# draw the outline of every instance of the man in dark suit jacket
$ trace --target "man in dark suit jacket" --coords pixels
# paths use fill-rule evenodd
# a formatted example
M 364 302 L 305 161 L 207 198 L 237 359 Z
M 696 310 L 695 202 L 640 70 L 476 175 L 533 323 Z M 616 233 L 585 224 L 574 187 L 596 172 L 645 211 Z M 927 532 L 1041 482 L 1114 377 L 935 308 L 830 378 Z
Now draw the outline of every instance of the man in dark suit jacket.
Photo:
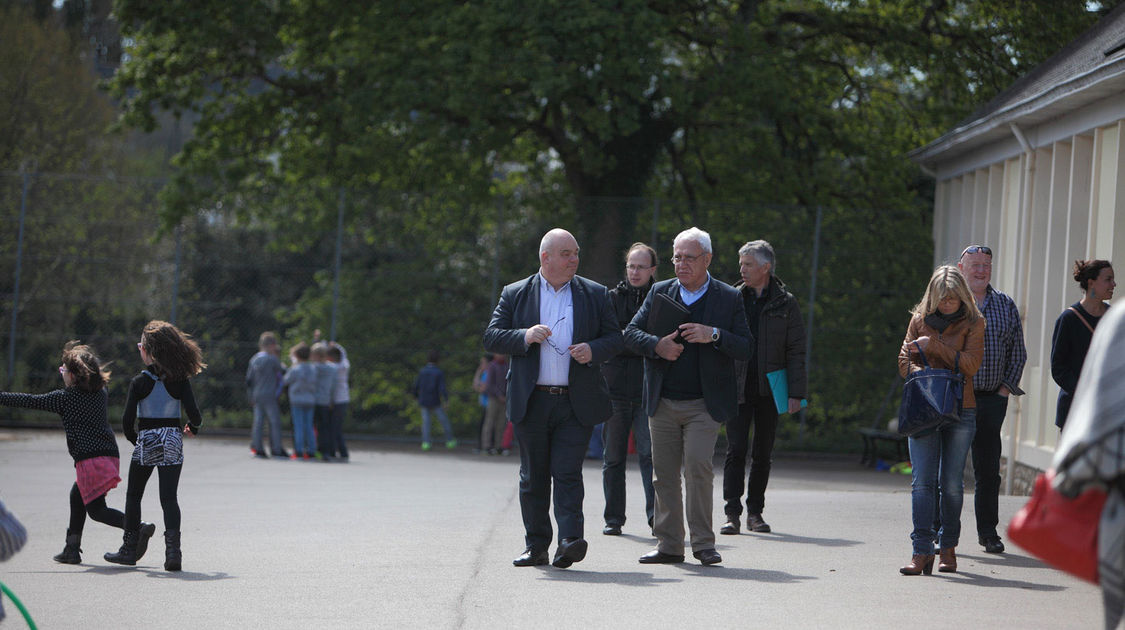
M 684 561 L 684 501 L 681 494 L 681 467 L 686 487 L 686 513 L 693 555 L 705 565 L 721 562 L 721 556 L 715 549 L 715 535 L 712 524 L 713 498 L 713 457 L 720 425 L 737 415 L 737 389 L 733 361 L 751 358 L 751 338 L 741 297 L 733 287 L 712 278 L 707 270 L 711 260 L 711 242 L 708 233 L 693 227 L 677 235 L 673 247 L 676 278 L 655 284 L 624 333 L 627 347 L 645 358 L 644 402 L 649 416 L 656 500 L 653 534 L 658 538 L 658 547 L 640 558 L 641 563 L 671 563 Z M 662 338 L 648 332 L 648 320 L 655 296 L 664 293 L 690 311 L 690 320 Z
M 623 349 L 622 335 L 607 296 L 607 287 L 575 275 L 579 261 L 577 241 L 564 229 L 552 229 L 541 239 L 539 273 L 504 287 L 483 339 L 487 351 L 510 355 L 507 390 L 507 416 L 513 424 L 520 448 L 520 501 L 525 530 L 526 551 L 512 562 L 517 566 L 547 565 L 552 532 L 549 513 L 552 480 L 554 484 L 554 507 L 560 537 L 552 565 L 563 569 L 585 558 L 582 465 L 593 427 L 604 421 L 613 413 L 607 387 L 599 365 Z

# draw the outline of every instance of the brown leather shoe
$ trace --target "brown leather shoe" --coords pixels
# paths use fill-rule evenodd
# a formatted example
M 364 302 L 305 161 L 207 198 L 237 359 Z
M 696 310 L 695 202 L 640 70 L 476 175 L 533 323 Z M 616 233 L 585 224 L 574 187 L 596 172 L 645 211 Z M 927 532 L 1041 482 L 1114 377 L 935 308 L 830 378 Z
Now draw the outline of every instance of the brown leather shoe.
M 771 528 L 763 519 L 760 513 L 747 513 L 747 530 L 758 533 L 771 533 Z
M 938 571 L 951 573 L 957 571 L 957 560 L 955 554 L 955 548 L 949 548 L 939 549 L 940 561 L 938 567 Z
M 720 534 L 727 535 L 738 535 L 740 532 L 740 519 L 738 515 L 728 515 L 727 520 L 720 529 Z
M 909 564 L 900 568 L 900 573 L 904 575 L 932 575 L 934 559 L 934 554 L 914 554 Z

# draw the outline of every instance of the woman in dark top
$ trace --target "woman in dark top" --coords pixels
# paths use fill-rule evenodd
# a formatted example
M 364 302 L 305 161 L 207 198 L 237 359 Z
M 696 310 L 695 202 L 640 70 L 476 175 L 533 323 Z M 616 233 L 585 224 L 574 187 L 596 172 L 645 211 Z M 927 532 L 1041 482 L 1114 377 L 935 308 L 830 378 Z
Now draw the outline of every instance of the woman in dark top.
M 52 559 L 60 563 L 77 564 L 81 563 L 80 544 L 86 517 L 116 528 L 124 528 L 125 518 L 121 511 L 107 507 L 105 495 L 119 483 L 119 454 L 115 436 L 107 418 L 107 395 L 106 388 L 110 373 L 102 368 L 92 349 L 73 340 L 65 346 L 59 371 L 66 388 L 39 395 L 0 392 L 0 405 L 49 411 L 61 416 L 69 453 L 75 462 L 76 480 L 70 492 L 70 517 L 64 550 Z M 156 529 L 150 524 L 139 524 L 138 529 L 148 533 L 143 541 L 144 545 Z
M 1066 309 L 1056 320 L 1052 339 L 1051 360 L 1051 375 L 1060 388 L 1058 398 L 1055 424 L 1062 429 L 1066 421 L 1077 384 L 1093 333 L 1109 306 L 1104 300 L 1111 300 L 1116 283 L 1110 261 L 1102 260 L 1075 261 L 1073 276 L 1085 294 L 1083 298 Z
M 187 335 L 170 323 L 154 320 L 145 325 L 138 348 L 146 368 L 131 381 L 123 415 L 123 429 L 127 439 L 135 445 L 130 466 L 127 492 L 123 544 L 118 552 L 105 554 L 105 560 L 119 564 L 134 565 L 144 552 L 137 545 L 141 506 L 144 490 L 154 468 L 159 469 L 159 496 L 164 515 L 166 548 L 165 569 L 169 571 L 181 571 L 180 528 L 181 513 L 176 496 L 183 460 L 182 434 L 196 435 L 201 425 L 201 416 L 195 401 L 189 379 L 205 368 L 199 346 Z M 181 427 L 181 404 L 187 413 L 188 422 Z

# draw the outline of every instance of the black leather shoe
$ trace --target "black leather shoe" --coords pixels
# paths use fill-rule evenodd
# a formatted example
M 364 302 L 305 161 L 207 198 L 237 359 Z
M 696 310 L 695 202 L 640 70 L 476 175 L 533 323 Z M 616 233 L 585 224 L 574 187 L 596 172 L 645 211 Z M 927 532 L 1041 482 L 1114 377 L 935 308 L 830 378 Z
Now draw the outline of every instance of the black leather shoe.
M 700 561 L 702 565 L 713 565 L 722 562 L 721 555 L 714 549 L 703 549 L 705 550 L 693 551 L 693 556 Z
M 617 536 L 622 534 L 622 527 L 615 525 L 606 525 L 601 532 L 605 535 L 612 536 Z
M 586 555 L 588 547 L 587 541 L 580 538 L 566 538 L 561 540 L 557 548 L 552 565 L 557 568 L 567 568 L 576 562 L 582 561 Z
M 642 564 L 662 564 L 681 563 L 685 560 L 683 555 L 667 554 L 662 552 L 657 549 L 643 555 L 638 561 Z
M 525 552 L 513 561 L 513 565 L 518 567 L 547 565 L 549 562 L 549 557 L 546 549 L 540 550 L 536 550 L 528 547 Z
M 979 542 L 984 548 L 985 552 L 996 554 L 1002 553 L 1005 551 L 1005 547 L 1001 540 L 998 536 L 994 536 L 979 540 Z
M 751 514 L 747 514 L 747 527 L 749 531 L 760 533 L 767 533 L 771 532 L 771 527 L 762 519 L 761 514 L 749 513 Z
M 738 515 L 727 515 L 727 521 L 720 527 L 720 534 L 727 535 L 738 535 L 740 532 L 740 521 Z

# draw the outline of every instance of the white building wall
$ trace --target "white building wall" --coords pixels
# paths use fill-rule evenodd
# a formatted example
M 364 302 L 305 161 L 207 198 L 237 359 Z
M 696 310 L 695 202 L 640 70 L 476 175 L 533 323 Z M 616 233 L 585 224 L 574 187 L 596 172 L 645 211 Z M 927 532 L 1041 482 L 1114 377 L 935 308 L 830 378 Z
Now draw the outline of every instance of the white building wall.
M 1068 135 L 1058 133 L 1067 121 L 1051 120 L 1049 133 L 1026 129 L 1028 138 L 1052 140 L 1028 153 L 993 152 L 994 162 L 982 163 L 979 157 L 988 151 L 976 152 L 972 169 L 951 165 L 937 184 L 934 221 L 935 265 L 953 261 L 968 244 L 984 244 L 994 248 L 993 286 L 1013 296 L 1023 316 L 1028 359 L 1021 385 L 1028 395 L 1012 400 L 1004 427 L 1004 455 L 1039 470 L 1048 468 L 1059 437 L 1054 421 L 1058 387 L 1050 376 L 1050 350 L 1054 321 L 1067 306 L 1082 297 L 1071 272 L 1075 259 L 1101 258 L 1125 262 L 1125 163 L 1122 143 L 1125 138 L 1125 113 L 1112 124 L 1078 130 Z

